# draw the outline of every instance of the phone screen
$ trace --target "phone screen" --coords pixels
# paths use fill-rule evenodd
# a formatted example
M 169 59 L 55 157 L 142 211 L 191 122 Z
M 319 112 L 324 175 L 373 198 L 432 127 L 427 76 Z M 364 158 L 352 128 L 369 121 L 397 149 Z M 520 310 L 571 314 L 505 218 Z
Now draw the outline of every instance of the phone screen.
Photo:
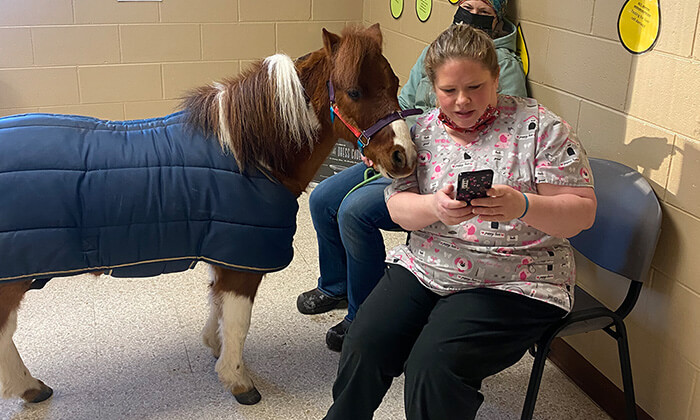
M 489 169 L 460 173 L 458 177 L 456 199 L 464 201 L 469 204 L 472 199 L 486 197 L 487 190 L 491 188 L 494 174 L 493 170 Z

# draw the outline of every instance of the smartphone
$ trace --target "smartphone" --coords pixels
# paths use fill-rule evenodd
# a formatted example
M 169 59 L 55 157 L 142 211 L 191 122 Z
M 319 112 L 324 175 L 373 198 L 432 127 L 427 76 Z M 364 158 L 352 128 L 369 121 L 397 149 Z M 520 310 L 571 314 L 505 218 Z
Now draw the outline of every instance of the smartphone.
M 458 177 L 456 199 L 464 201 L 469 204 L 472 199 L 486 197 L 487 190 L 491 188 L 494 174 L 493 170 L 489 169 L 460 173 Z

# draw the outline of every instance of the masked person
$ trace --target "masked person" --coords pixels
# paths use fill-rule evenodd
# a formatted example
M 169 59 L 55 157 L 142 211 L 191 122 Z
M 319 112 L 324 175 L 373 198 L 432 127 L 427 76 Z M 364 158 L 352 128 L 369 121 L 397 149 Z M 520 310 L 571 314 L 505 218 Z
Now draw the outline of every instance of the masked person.
M 366 163 L 359 163 L 321 182 L 311 193 L 309 201 L 311 215 L 318 241 L 320 274 L 317 287 L 300 295 L 297 300 L 297 309 L 304 314 L 319 314 L 338 308 L 348 307 L 348 313 L 341 322 L 329 329 L 326 335 L 326 344 L 332 351 L 340 351 L 345 336 L 359 307 L 375 286 L 384 272 L 385 248 L 381 230 L 402 230 L 392 221 L 383 198 L 383 193 L 390 180 L 385 178 L 380 178 L 368 183 L 348 194 L 351 190 L 365 179 L 365 172 L 372 163 L 364 159 Z M 526 97 L 525 77 L 520 60 L 515 51 L 516 45 L 515 26 L 504 17 L 506 0 L 462 0 L 454 16 L 453 23 L 466 23 L 485 30 L 494 38 L 500 71 L 498 91 L 503 94 Z M 398 101 L 403 109 L 418 108 L 427 111 L 435 106 L 436 98 L 424 68 L 424 62 L 428 47 L 426 47 L 411 70 L 409 79 L 401 91 Z M 411 126 L 416 119 L 412 116 L 408 121 Z
M 497 94 L 499 71 L 493 41 L 482 31 L 460 24 L 446 29 L 430 46 L 425 57 L 426 71 L 436 93 L 437 107 L 419 118 L 411 133 L 421 159 L 413 175 L 393 181 L 384 193 L 391 218 L 412 234 L 406 244 L 395 247 L 389 254 L 387 270 L 359 310 L 342 347 L 337 378 L 332 389 L 334 402 L 324 419 L 370 420 L 396 376 L 405 375 L 404 401 L 407 420 L 450 419 L 474 419 L 484 398 L 480 391 L 482 381 L 517 362 L 551 325 L 566 315 L 573 306 L 576 266 L 569 238 L 590 227 L 595 220 L 596 202 L 587 155 L 570 126 L 535 100 Z M 485 187 L 486 196 L 458 198 L 460 173 L 467 176 L 490 172 L 494 185 Z
M 453 24 L 463 23 L 485 31 L 494 41 L 496 51 L 500 68 L 499 93 L 506 95 L 522 97 L 527 97 L 525 76 L 520 58 L 516 52 L 517 31 L 513 23 L 504 18 L 504 14 L 507 0 L 461 0 L 454 16 Z M 427 111 L 435 106 L 435 95 L 424 69 L 424 61 L 428 46 L 422 52 L 410 72 L 409 79 L 399 95 L 399 104 L 403 109 L 418 108 Z M 417 117 L 411 117 L 412 121 Z

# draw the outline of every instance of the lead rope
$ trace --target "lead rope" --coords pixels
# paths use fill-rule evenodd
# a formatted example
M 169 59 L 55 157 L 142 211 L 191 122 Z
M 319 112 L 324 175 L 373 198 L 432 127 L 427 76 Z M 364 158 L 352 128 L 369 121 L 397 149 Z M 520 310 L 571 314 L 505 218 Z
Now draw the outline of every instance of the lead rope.
M 354 186 L 344 197 L 339 206 L 339 208 L 348 196 L 353 192 L 363 186 L 369 183 L 382 177 L 381 174 L 376 172 L 373 168 L 369 167 L 364 171 L 363 179 L 364 178 L 361 182 Z M 338 215 L 336 212 L 336 222 Z

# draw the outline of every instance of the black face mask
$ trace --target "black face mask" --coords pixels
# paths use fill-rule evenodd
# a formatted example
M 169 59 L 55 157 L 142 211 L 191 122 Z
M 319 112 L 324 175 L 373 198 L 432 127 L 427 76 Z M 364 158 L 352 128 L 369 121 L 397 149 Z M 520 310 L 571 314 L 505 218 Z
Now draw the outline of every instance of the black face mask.
M 473 14 L 459 6 L 454 16 L 453 24 L 461 23 L 470 25 L 475 28 L 483 30 L 487 33 L 491 35 L 493 24 L 494 18 L 493 16 Z

